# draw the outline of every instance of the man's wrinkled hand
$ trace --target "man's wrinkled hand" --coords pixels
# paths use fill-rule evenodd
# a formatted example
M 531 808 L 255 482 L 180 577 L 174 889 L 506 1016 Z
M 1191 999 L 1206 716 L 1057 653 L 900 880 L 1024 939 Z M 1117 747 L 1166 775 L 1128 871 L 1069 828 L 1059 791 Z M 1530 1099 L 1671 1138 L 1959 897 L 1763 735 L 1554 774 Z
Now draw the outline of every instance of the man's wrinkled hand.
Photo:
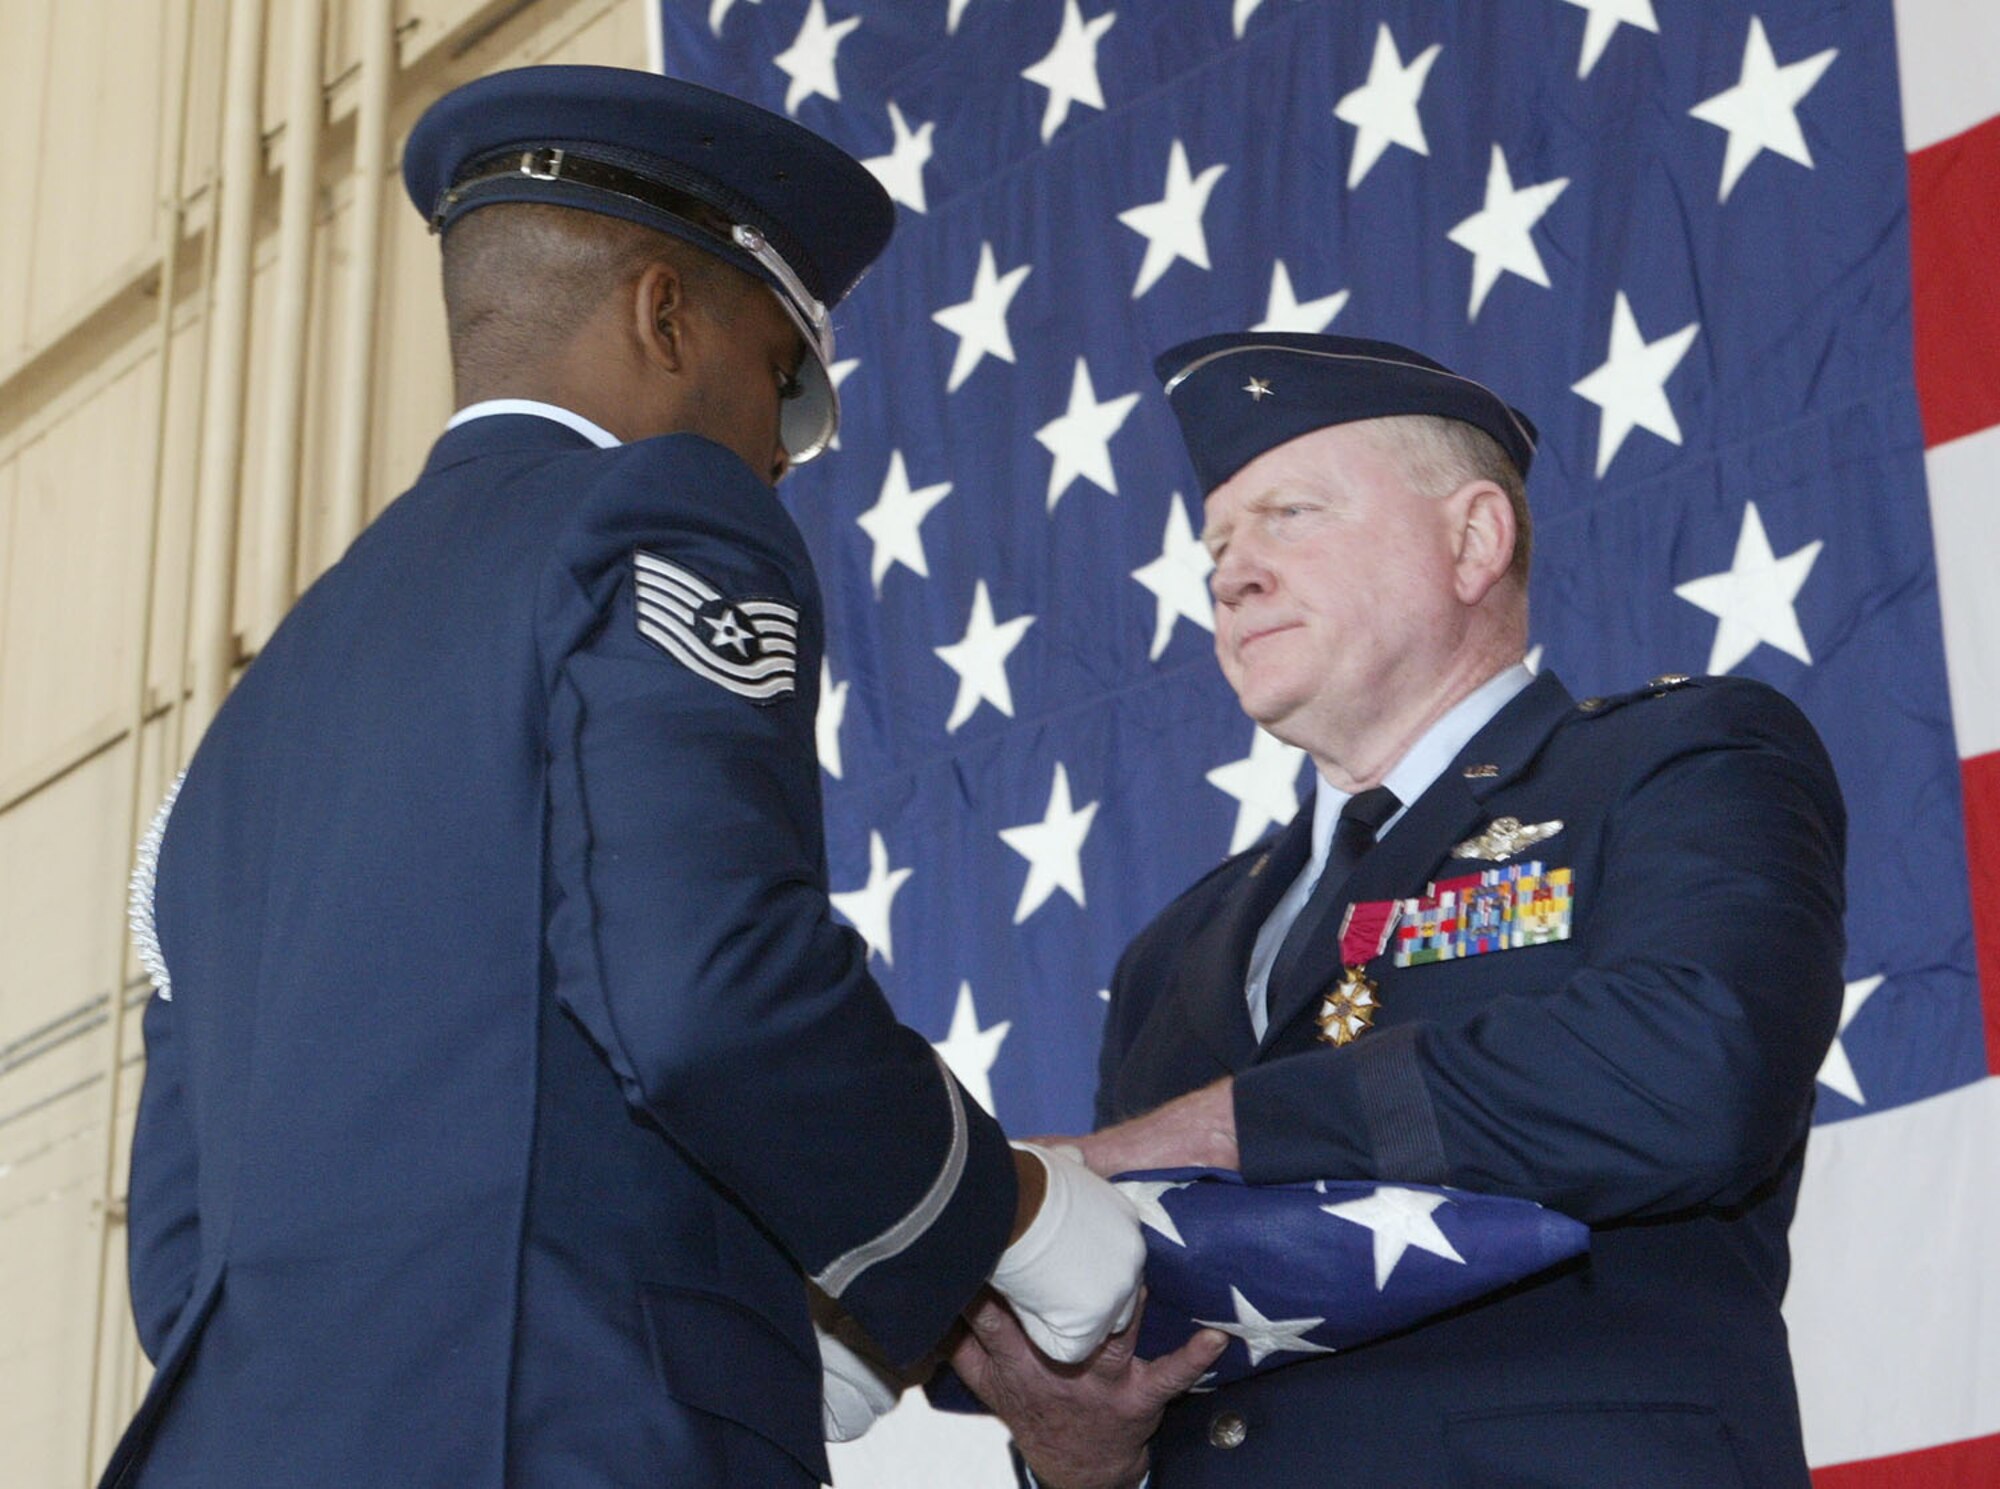
M 967 1331 L 950 1354 L 950 1363 L 967 1386 L 1008 1426 L 1022 1455 L 1044 1489 L 1130 1489 L 1148 1470 L 1148 1445 L 1166 1406 L 1194 1385 L 1228 1343 L 1223 1334 L 1205 1329 L 1174 1353 L 1149 1362 L 1135 1357 L 1139 1315 L 1080 1363 L 1058 1365 L 1039 1352 L 1008 1308 L 993 1295 L 984 1293 L 966 1313 Z
M 1141 1116 L 1085 1136 L 1056 1140 L 1080 1151 L 1087 1166 L 1102 1177 L 1147 1170 L 1195 1166 L 1235 1170 L 1239 1165 L 1233 1101 L 1233 1080 L 1225 1078 L 1165 1104 Z

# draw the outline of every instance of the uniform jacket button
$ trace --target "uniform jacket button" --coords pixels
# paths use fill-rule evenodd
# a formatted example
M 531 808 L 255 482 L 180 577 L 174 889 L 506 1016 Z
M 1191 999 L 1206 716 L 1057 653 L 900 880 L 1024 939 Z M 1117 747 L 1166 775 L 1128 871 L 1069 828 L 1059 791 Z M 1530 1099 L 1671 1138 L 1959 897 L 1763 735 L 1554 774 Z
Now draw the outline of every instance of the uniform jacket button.
M 1216 1414 L 1211 1420 L 1208 1427 L 1208 1442 L 1217 1449 L 1232 1449 L 1241 1445 L 1247 1438 L 1247 1424 L 1242 1415 L 1234 1411 L 1223 1411 Z

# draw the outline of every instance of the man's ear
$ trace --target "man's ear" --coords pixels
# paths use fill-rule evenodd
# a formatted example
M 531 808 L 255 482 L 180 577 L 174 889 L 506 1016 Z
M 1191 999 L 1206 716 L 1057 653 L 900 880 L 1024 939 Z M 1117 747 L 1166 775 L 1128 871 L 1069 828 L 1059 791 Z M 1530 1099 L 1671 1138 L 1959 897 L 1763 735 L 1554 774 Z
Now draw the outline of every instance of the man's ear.
M 638 277 L 632 293 L 633 330 L 642 356 L 650 363 L 674 374 L 683 371 L 687 358 L 688 306 L 686 282 L 673 264 L 657 259 Z
M 1456 522 L 1454 564 L 1456 593 L 1462 604 L 1477 604 L 1510 570 L 1516 538 L 1516 522 L 1512 505 L 1504 490 L 1491 481 L 1480 480 L 1467 483 L 1449 499 Z

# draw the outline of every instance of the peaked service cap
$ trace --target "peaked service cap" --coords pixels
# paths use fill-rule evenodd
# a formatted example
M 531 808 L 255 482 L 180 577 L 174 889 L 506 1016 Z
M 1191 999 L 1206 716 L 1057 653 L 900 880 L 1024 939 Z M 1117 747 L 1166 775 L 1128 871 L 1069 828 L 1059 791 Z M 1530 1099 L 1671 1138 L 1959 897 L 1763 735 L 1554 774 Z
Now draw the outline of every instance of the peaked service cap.
M 770 288 L 807 343 L 798 393 L 783 406 L 781 438 L 794 465 L 820 454 L 838 430 L 839 406 L 829 370 L 835 356 L 830 313 L 887 244 L 896 210 L 879 183 L 855 158 L 804 127 L 737 98 L 673 78 L 636 70 L 580 65 L 543 65 L 493 73 L 445 94 L 420 117 L 404 149 L 403 174 L 407 193 L 438 233 L 470 211 L 497 203 L 543 203 L 611 215 L 681 239 L 755 276 Z M 729 226 L 718 232 L 703 222 L 718 214 Z
M 1397 415 L 1435 415 L 1467 422 L 1494 438 L 1525 478 L 1537 444 L 1535 425 L 1489 389 L 1416 352 L 1391 343 L 1344 336 L 1247 332 L 1212 335 L 1180 344 L 1157 357 L 1154 368 L 1180 426 L 1205 497 L 1261 454 L 1300 436 L 1331 425 Z

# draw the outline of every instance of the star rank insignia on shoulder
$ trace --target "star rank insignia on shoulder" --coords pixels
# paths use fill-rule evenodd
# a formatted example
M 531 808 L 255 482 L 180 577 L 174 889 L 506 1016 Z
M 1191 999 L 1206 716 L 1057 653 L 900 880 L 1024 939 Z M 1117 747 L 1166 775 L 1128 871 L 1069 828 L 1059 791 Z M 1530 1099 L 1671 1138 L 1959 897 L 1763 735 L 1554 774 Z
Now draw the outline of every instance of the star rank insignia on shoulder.
M 645 549 L 636 549 L 633 556 L 638 633 L 702 678 L 759 704 L 772 702 L 796 691 L 798 608 L 772 599 L 731 600 L 695 573 Z

